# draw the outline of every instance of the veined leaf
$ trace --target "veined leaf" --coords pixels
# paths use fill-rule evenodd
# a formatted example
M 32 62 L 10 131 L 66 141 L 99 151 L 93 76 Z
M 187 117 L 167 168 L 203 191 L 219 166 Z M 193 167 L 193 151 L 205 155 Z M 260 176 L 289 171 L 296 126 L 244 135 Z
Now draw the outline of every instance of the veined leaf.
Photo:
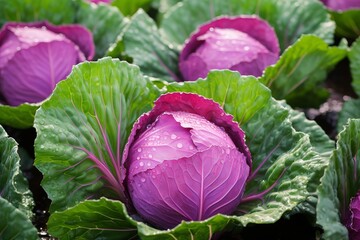
M 2 219 L 0 222 L 0 239 L 37 239 L 37 230 L 32 224 L 29 218 L 32 217 L 32 209 L 33 203 L 30 191 L 28 189 L 27 183 L 20 170 L 20 158 L 17 152 L 17 144 L 14 139 L 8 137 L 4 129 L 0 125 L 0 211 Z
M 110 49 L 108 54 L 114 57 L 131 58 L 133 63 L 141 67 L 142 72 L 149 76 L 163 79 L 169 81 L 173 81 L 179 78 L 177 63 L 178 53 L 174 51 L 170 45 L 161 38 L 155 22 L 142 10 L 139 10 L 136 14 L 135 13 L 124 30 L 119 36 L 116 43 Z
M 26 179 L 24 177 L 20 169 L 20 158 L 17 152 L 18 150 L 17 144 L 14 139 L 8 137 L 4 129 L 0 126 L 0 198 L 3 198 L 10 202 L 13 206 L 19 209 L 23 212 L 29 217 L 32 216 L 32 208 L 33 206 L 32 195 L 28 188 Z
M 35 164 L 45 176 L 42 184 L 52 201 L 51 210 L 62 210 L 74 205 L 79 201 L 106 196 L 125 201 L 123 186 L 124 170 L 121 164 L 122 150 L 133 124 L 139 115 L 151 108 L 153 102 L 159 94 L 156 88 L 141 75 L 137 67 L 124 62 L 106 58 L 95 62 L 86 62 L 75 67 L 71 75 L 64 81 L 60 83 L 49 100 L 41 106 L 36 115 L 34 124 L 38 135 L 35 141 L 35 149 L 36 155 Z
M 56 212 L 51 215 L 48 224 L 49 233 L 55 236 L 61 237 L 61 239 L 98 239 L 98 238 L 111 240 L 110 239 L 118 240 L 122 239 L 126 240 L 131 239 L 136 239 L 137 235 L 136 221 L 130 218 L 125 207 L 121 202 L 107 199 L 105 198 L 101 198 L 98 200 L 87 200 L 76 205 L 61 212 Z
M 358 9 L 350 9 L 350 10 L 338 12 L 334 11 L 330 11 L 331 16 L 334 21 L 335 21 L 336 25 L 335 33 L 339 36 L 344 37 L 350 39 L 355 39 L 359 37 L 360 35 L 360 21 L 359 23 L 360 15 L 360 10 Z
M 360 51 L 360 38 L 358 38 L 357 41 L 356 41 L 352 44 L 350 52 L 349 51 L 350 68 L 353 80 L 352 81 L 352 85 L 354 89 L 358 96 L 360 96 Z
M 38 239 L 37 230 L 32 224 L 28 217 L 22 211 L 18 209 L 4 198 L 0 197 L 0 207 L 1 215 L 2 219 L 0 223 L 0 239 L 26 239 L 33 240 Z
M 358 179 L 360 172 L 360 165 L 358 160 L 360 156 L 360 119 L 350 119 L 345 128 L 339 135 L 336 149 L 331 156 L 329 165 L 325 172 L 318 190 L 317 223 L 323 227 L 324 230 L 323 239 L 348 239 L 348 233 L 346 227 L 343 225 L 346 212 L 349 206 L 351 197 L 354 197 L 360 188 L 360 183 Z
M 304 107 L 318 107 L 329 95 L 327 91 L 321 84 L 325 79 L 328 71 L 334 67 L 338 62 L 347 56 L 347 49 L 336 47 L 329 47 L 327 43 L 318 37 L 311 35 L 306 35 L 301 38 L 285 51 L 276 64 L 267 68 L 260 81 L 271 89 L 274 97 L 277 99 L 286 99 L 289 104 L 293 106 Z

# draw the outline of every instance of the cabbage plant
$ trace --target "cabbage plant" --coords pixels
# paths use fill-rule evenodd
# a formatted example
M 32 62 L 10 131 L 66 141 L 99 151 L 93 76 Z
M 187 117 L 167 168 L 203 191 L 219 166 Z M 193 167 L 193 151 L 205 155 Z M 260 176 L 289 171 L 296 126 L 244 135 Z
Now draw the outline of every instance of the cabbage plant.
M 359 239 L 360 235 L 359 221 L 360 217 L 359 209 L 360 205 L 359 197 L 360 183 L 358 180 L 360 168 L 359 160 L 360 154 L 360 119 L 350 119 L 342 131 L 338 134 L 338 140 L 336 149 L 331 156 L 329 165 L 325 172 L 318 190 L 319 197 L 317 207 L 317 223 L 321 225 L 324 230 L 323 239 L 347 239 L 354 240 Z
M 259 77 L 267 66 L 274 64 L 278 60 L 280 50 L 276 34 L 272 27 L 266 21 L 254 16 L 244 16 L 233 17 L 235 18 L 224 17 L 216 19 L 202 25 L 194 32 L 190 36 L 186 41 L 179 57 L 179 67 L 183 80 L 195 80 L 206 77 L 209 71 L 213 69 L 228 69 L 238 71 L 243 75 L 251 75 Z
M 114 59 L 106 58 L 95 62 L 87 62 L 77 65 L 66 81 L 60 82 L 51 97 L 41 105 L 35 116 L 35 126 L 37 133 L 35 144 L 35 165 L 44 175 L 42 185 L 52 201 L 48 226 L 49 234 L 59 238 L 113 238 L 122 239 L 139 238 L 143 239 L 172 238 L 209 239 L 233 227 L 239 230 L 249 224 L 264 224 L 273 223 L 305 202 L 313 195 L 313 186 L 317 185 L 327 163 L 325 144 L 317 147 L 319 136 L 325 136 L 323 131 L 291 114 L 292 110 L 272 98 L 269 90 L 254 77 L 243 77 L 238 73 L 225 70 L 210 72 L 206 79 L 193 82 L 162 84 L 163 88 L 159 89 L 160 84 L 141 74 L 139 67 Z M 198 213 L 196 217 L 183 217 L 191 213 L 173 214 L 181 209 L 182 204 L 203 209 L 203 214 Z M 204 160 L 213 162 L 218 178 L 211 178 L 213 172 L 201 167 Z M 230 177 L 226 185 L 229 190 L 229 195 L 213 186 L 224 181 L 220 176 Z M 234 163 L 235 172 L 221 171 L 222 159 L 225 166 Z M 160 134 L 168 138 L 164 145 L 151 147 L 151 142 L 161 141 Z M 165 224 L 162 219 L 154 220 L 155 214 L 177 220 Z M 250 173 L 250 160 L 239 125 L 246 136 L 246 144 L 252 156 L 252 164 Z M 151 183 L 162 184 L 161 192 L 156 193 Z M 302 127 L 311 131 L 311 135 L 295 130 Z M 230 202 L 229 209 L 220 207 L 223 201 Z M 153 208 L 142 209 L 143 204 L 150 204 L 155 203 Z M 202 194 L 192 195 L 191 189 L 199 189 Z M 145 186 L 149 191 L 145 193 L 137 184 Z M 179 116 L 181 122 L 171 121 Z M 208 176 L 204 181 L 198 180 L 202 176 Z M 202 192 L 198 182 L 204 183 Z M 224 196 L 217 206 L 215 201 Z M 217 144 L 209 147 L 209 142 Z M 220 165 L 215 164 L 220 159 Z
M 333 42 L 335 25 L 322 3 L 317 0 L 307 0 L 303 1 L 291 0 L 250 1 L 240 0 L 233 1 L 209 0 L 184 0 L 166 11 L 158 24 L 141 10 L 134 14 L 124 31 L 119 35 L 117 43 L 110 47 L 108 54 L 113 57 L 118 57 L 138 65 L 145 74 L 155 78 L 165 79 L 169 82 L 180 81 L 202 77 L 212 68 L 206 65 L 219 65 L 214 68 L 227 68 L 238 70 L 242 67 L 246 68 L 245 74 L 261 75 L 258 79 L 272 90 L 273 96 L 277 99 L 286 99 L 291 106 L 308 107 L 318 107 L 330 94 L 323 88 L 322 83 L 325 79 L 328 71 L 334 67 L 337 62 L 346 57 L 347 48 L 328 47 Z M 187 41 L 196 30 L 203 25 L 224 16 L 232 18 L 242 15 L 254 15 L 267 22 L 275 30 L 276 36 L 270 35 L 266 37 L 268 42 L 279 42 L 280 52 L 280 59 L 273 65 L 267 66 L 274 63 L 278 51 L 274 45 L 266 44 L 267 51 L 261 46 L 265 38 L 254 38 L 261 43 L 255 44 L 255 40 L 248 40 L 256 45 L 258 50 L 256 56 L 264 52 L 274 53 L 273 57 L 265 57 L 263 61 L 256 62 L 252 64 L 244 64 L 238 54 L 226 54 L 204 47 L 209 45 L 202 40 L 198 41 L 188 40 L 191 44 L 196 42 L 195 46 L 188 45 Z M 249 29 L 256 26 L 264 26 L 260 24 L 254 24 L 250 21 L 236 28 Z M 195 50 L 200 45 L 198 49 L 206 59 L 210 59 L 208 63 L 203 62 L 204 57 L 199 57 Z M 215 42 L 216 37 L 211 34 L 213 40 L 208 40 L 207 42 Z M 194 73 L 192 77 L 187 72 L 191 68 Z M 255 31 L 246 31 L 255 36 Z M 213 62 L 212 58 L 221 59 Z M 200 11 L 204 14 L 194 14 Z M 185 61 L 188 57 L 193 60 Z M 236 49 L 232 44 L 232 50 Z
M 106 4 L 98 4 L 100 5 L 91 4 L 87 1 L 79 0 L 65 0 L 61 1 L 45 0 L 39 1 L 17 0 L 10 1 L 4 0 L 0 0 L 1 9 L 0 20 L 0 26 L 10 22 L 36 22 L 47 21 L 52 24 L 58 25 L 71 24 L 78 24 L 83 26 L 90 30 L 92 34 L 95 46 L 95 53 L 94 58 L 103 57 L 110 44 L 114 42 L 117 36 L 123 29 L 126 20 L 118 9 Z M 17 128 L 30 128 L 33 124 L 35 112 L 41 103 L 24 103 L 17 106 L 4 105 L 0 103 L 0 123 Z M 20 72 L 17 68 L 14 72 Z
M 85 28 L 79 25 L 68 25 L 56 26 L 46 22 L 39 23 L 6 23 L 0 31 L 0 94 L 4 101 L 4 104 L 15 106 L 25 103 L 35 103 L 40 102 L 47 98 L 52 92 L 58 82 L 66 78 L 71 71 L 73 66 L 80 62 L 93 59 L 94 53 L 94 45 L 91 33 Z

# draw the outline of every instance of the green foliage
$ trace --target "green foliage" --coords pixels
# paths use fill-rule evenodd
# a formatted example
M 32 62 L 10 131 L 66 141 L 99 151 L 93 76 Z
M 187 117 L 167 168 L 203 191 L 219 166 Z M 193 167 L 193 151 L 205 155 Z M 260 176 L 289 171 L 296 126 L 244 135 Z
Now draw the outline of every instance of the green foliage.
M 30 191 L 28 189 L 27 183 L 20 170 L 20 159 L 17 150 L 17 144 L 14 139 L 8 137 L 4 129 L 0 125 L 0 210 L 2 219 L 0 222 L 0 239 L 37 239 L 37 231 L 29 219 L 32 215 L 32 209 L 33 203 Z
M 344 220 L 345 214 L 348 209 L 351 197 L 354 197 L 360 188 L 360 181 L 358 181 L 360 170 L 360 164 L 358 160 L 360 156 L 360 119 L 350 119 L 343 131 L 339 133 L 338 138 L 337 146 L 330 159 L 330 163 L 323 176 L 318 191 L 317 222 L 324 230 L 323 238 L 331 240 L 344 239 L 348 239 L 348 234 L 346 228 L 342 223 Z

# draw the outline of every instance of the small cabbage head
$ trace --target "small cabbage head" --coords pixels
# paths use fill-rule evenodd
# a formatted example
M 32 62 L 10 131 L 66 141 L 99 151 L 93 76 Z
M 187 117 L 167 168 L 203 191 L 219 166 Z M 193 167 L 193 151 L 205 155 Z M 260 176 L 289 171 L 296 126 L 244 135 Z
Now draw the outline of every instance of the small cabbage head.
M 218 104 L 211 100 L 195 94 L 185 93 L 173 93 L 163 95 L 156 101 L 153 110 L 141 116 L 134 125 L 124 152 L 125 166 L 127 170 L 126 186 L 133 205 L 140 216 L 147 222 L 161 229 L 172 228 L 182 221 L 203 220 L 219 213 L 224 214 L 231 214 L 240 203 L 251 166 L 251 156 L 244 139 L 244 133 L 230 115 L 226 114 Z
M 82 26 L 78 25 L 69 25 L 55 26 L 46 22 L 40 22 L 36 23 L 7 23 L 0 29 L 0 98 L 5 104 L 15 106 L 26 102 L 33 103 L 40 102 L 49 96 L 59 81 L 65 79 L 72 69 L 74 65 L 85 60 L 91 60 L 94 55 L 94 45 L 91 32 Z
M 344 11 L 354 9 L 360 9 L 360 1 L 358 0 L 321 0 L 328 9 L 335 11 Z
M 346 217 L 345 224 L 348 230 L 349 234 L 349 239 L 352 240 L 359 240 L 360 238 L 360 192 L 358 192 L 357 195 L 350 200 L 350 204 L 348 213 Z
M 243 75 L 261 76 L 264 69 L 278 60 L 280 51 L 278 40 L 274 29 L 265 21 L 255 16 L 240 16 L 236 17 L 223 17 L 216 19 L 201 26 L 186 40 L 184 47 L 179 56 L 179 68 L 184 81 L 188 81 L 206 77 L 209 71 L 215 69 L 228 69 L 240 72 Z

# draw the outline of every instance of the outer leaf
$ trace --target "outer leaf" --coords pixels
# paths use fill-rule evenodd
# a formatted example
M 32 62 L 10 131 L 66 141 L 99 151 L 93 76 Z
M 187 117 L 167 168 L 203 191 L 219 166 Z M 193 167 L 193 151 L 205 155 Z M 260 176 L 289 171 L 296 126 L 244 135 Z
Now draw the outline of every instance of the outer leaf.
M 303 112 L 291 109 L 284 101 L 283 106 L 289 111 L 292 125 L 295 130 L 304 132 L 309 135 L 310 141 L 316 152 L 318 152 L 321 156 L 321 162 L 318 163 L 326 166 L 329 158 L 333 151 L 335 146 L 335 142 L 331 140 L 328 136 L 324 131 L 315 121 L 307 119 Z M 320 179 L 323 175 L 323 171 L 320 170 L 315 174 L 313 176 L 310 183 L 308 185 L 308 190 L 310 194 L 306 201 L 296 207 L 290 214 L 307 212 L 315 216 L 316 214 L 316 210 L 317 196 L 316 191 L 319 184 Z
M 360 118 L 360 99 L 349 99 L 351 100 L 346 101 L 343 106 L 339 115 L 337 124 L 337 128 L 338 132 L 342 131 L 345 125 L 349 119 L 354 118 Z
M 75 22 L 83 25 L 87 27 L 93 34 L 94 40 L 96 47 L 96 53 L 95 58 L 99 58 L 104 56 L 106 52 L 112 43 L 114 43 L 118 35 L 123 29 L 125 25 L 127 20 L 123 16 L 116 8 L 108 5 L 100 4 L 99 5 L 91 4 L 85 1 L 77 0 L 78 4 L 79 4 L 77 12 L 75 16 Z
M 234 120 L 242 126 L 242 124 L 249 121 L 257 111 L 264 107 L 271 97 L 271 91 L 261 84 L 253 77 L 240 77 L 240 73 L 226 70 L 223 71 L 211 71 L 206 80 L 199 80 L 195 82 L 186 82 L 186 84 L 171 84 L 167 86 L 167 91 L 172 92 L 178 91 L 185 92 L 195 92 L 205 97 L 210 98 L 219 103 L 224 108 L 225 112 L 232 114 L 234 116 Z
M 325 172 L 318 190 L 318 194 L 319 198 L 317 208 L 317 223 L 323 227 L 324 230 L 323 239 L 348 239 L 348 234 L 346 228 L 342 224 L 345 212 L 346 212 L 350 202 L 350 198 L 354 196 L 360 190 L 360 182 L 358 179 L 360 172 L 360 164 L 358 160 L 360 156 L 360 119 L 351 119 L 344 130 L 339 135 L 336 149 L 331 156 L 329 165 Z
M 283 50 L 296 41 L 297 38 L 303 34 L 307 34 L 311 33 L 323 38 L 326 42 L 331 43 L 334 30 L 334 23 L 330 21 L 329 17 L 325 9 L 320 2 L 313 0 L 306 0 L 300 2 L 296 0 L 256 0 L 252 1 L 240 0 L 225 1 L 217 0 L 186 0 L 181 4 L 177 5 L 166 13 L 160 25 L 162 31 L 170 41 L 178 50 L 184 42 L 199 24 L 206 22 L 217 16 L 224 15 L 256 14 L 270 23 L 276 30 L 281 48 Z M 199 12 L 203 14 L 196 14 Z
M 289 104 L 293 106 L 305 107 L 318 106 L 328 95 L 327 91 L 320 85 L 325 78 L 328 70 L 332 68 L 341 60 L 347 56 L 347 49 L 335 47 L 330 47 L 321 39 L 315 36 L 309 35 L 301 37 L 296 43 L 285 51 L 278 62 L 273 66 L 268 67 L 265 71 L 264 75 L 259 80 L 271 89 L 274 97 L 278 99 L 286 99 Z
M 31 104 L 25 103 L 15 107 L 0 104 L 0 124 L 2 124 L 17 128 L 28 128 L 32 126 L 33 125 L 34 117 L 35 113 L 38 108 L 40 104 Z
M 130 22 L 122 34 L 119 36 L 118 41 L 115 45 L 111 47 L 109 54 L 114 57 L 120 57 L 125 58 L 130 57 L 136 65 L 140 66 L 141 70 L 147 75 L 164 79 L 164 80 L 173 81 L 178 78 L 178 73 L 177 62 L 178 54 L 173 50 L 171 46 L 166 43 L 163 38 L 161 38 L 155 23 L 143 10 L 139 10 L 132 18 Z
M 62 212 L 56 212 L 51 215 L 48 224 L 48 230 L 51 235 L 63 239 L 109 239 L 120 240 L 135 239 L 137 235 L 136 221 L 130 218 L 125 207 L 121 202 L 111 200 L 104 198 L 97 200 L 87 200 L 76 205 Z
M 330 12 L 332 18 L 336 23 L 336 27 L 335 32 L 337 35 L 351 39 L 355 39 L 359 37 L 360 35 L 360 21 L 359 23 L 360 15 L 360 10 L 356 9 L 353 9 L 341 12 L 331 11 Z
M 23 212 L 29 217 L 33 214 L 31 212 L 33 203 L 32 200 L 31 193 L 28 189 L 27 183 L 25 178 L 24 178 L 20 169 L 20 158 L 17 152 L 18 150 L 17 144 L 14 139 L 8 137 L 4 129 L 0 125 L 0 199 L 5 199 L 15 207 L 19 209 Z
M 311 143 L 315 150 L 319 153 L 324 157 L 328 158 L 331 154 L 334 149 L 335 142 L 329 138 L 329 137 L 319 125 L 315 121 L 307 119 L 304 113 L 293 109 L 283 101 L 283 106 L 289 111 L 292 125 L 295 129 L 295 130 L 303 132 L 309 135 Z
M 43 104 L 37 112 L 34 125 L 37 131 L 37 137 L 35 141 L 35 151 L 36 157 L 35 164 L 45 176 L 42 184 L 52 201 L 51 210 L 62 210 L 74 205 L 78 202 L 90 198 L 97 198 L 101 196 L 107 196 L 124 200 L 124 193 L 121 189 L 124 175 L 121 165 L 121 153 L 133 123 L 139 115 L 151 108 L 153 101 L 158 97 L 158 91 L 141 75 L 137 67 L 120 61 L 106 58 L 95 62 L 83 63 L 74 68 L 68 79 L 60 83 L 49 100 Z
M 5 198 L 0 197 L 0 210 L 1 214 L 0 229 L 0 239 L 30 239 L 28 240 L 38 239 L 37 233 L 37 229 L 33 226 L 31 222 L 25 214 L 15 207 L 9 202 Z
M 354 89 L 358 96 L 360 96 L 360 37 L 352 44 L 351 49 L 351 50 L 349 53 L 350 67 L 353 80 L 352 81 L 352 85 Z

